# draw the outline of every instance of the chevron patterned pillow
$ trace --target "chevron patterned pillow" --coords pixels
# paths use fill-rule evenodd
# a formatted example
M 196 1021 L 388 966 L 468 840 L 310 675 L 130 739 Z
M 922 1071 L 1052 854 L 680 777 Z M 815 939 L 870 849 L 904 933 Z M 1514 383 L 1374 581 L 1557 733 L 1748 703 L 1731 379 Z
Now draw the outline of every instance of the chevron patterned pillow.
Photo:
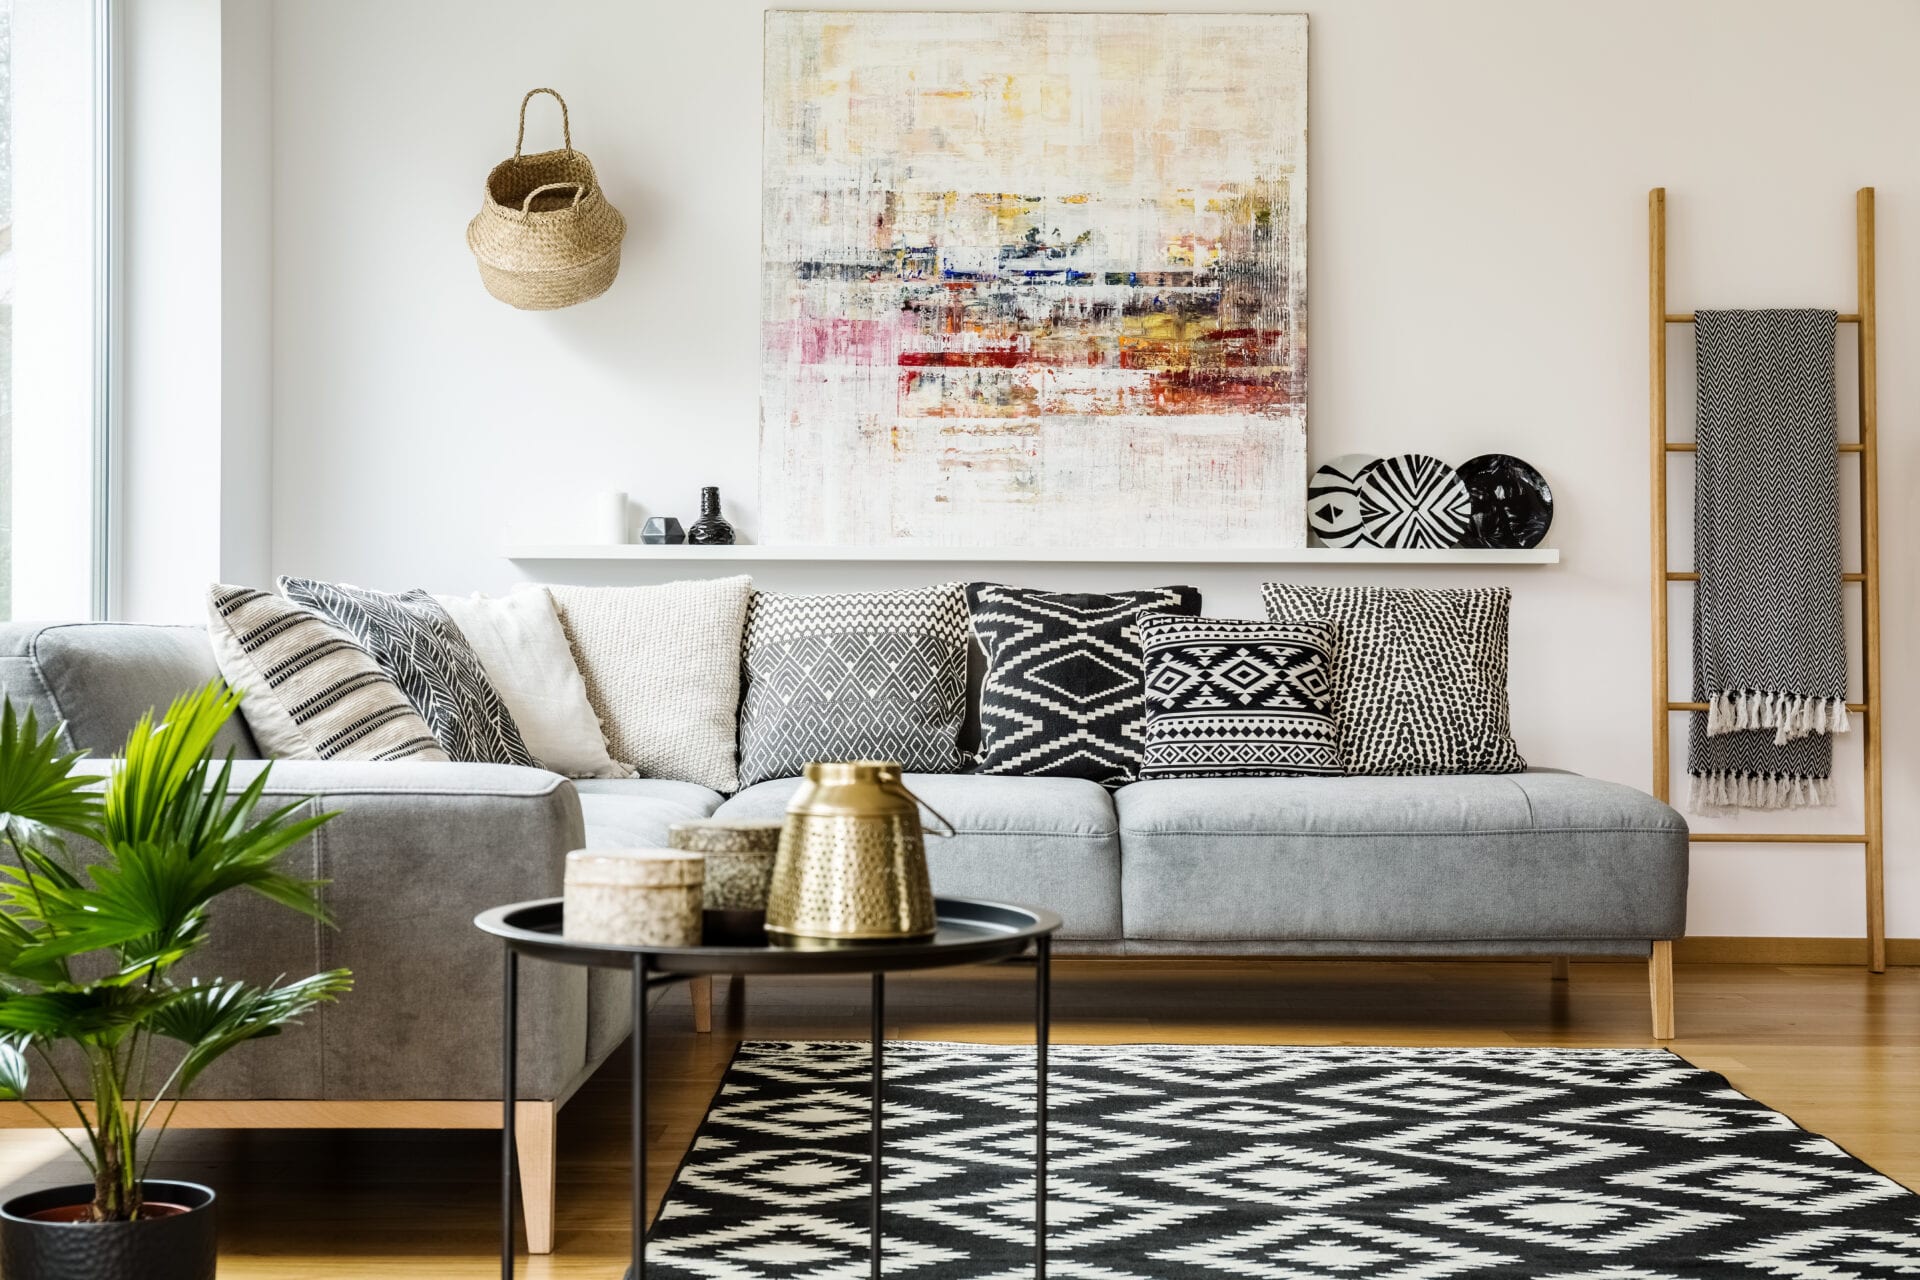
M 1332 712 L 1332 687 L 1328 670 L 1332 649 L 1332 627 L 1320 622 L 1285 623 L 1148 614 L 1139 623 L 1145 660 L 1146 731 L 1141 778 L 1339 775 L 1343 770 Z
M 489 681 L 480 660 L 445 609 L 422 589 L 393 594 L 345 585 L 282 576 L 278 583 L 285 598 L 319 614 L 350 635 L 394 681 L 453 761 L 536 765 L 507 707 Z
M 964 765 L 958 741 L 966 706 L 968 613 L 964 584 L 950 583 L 919 590 L 808 596 L 755 592 L 749 605 L 744 640 L 744 693 L 739 722 L 740 784 L 796 776 L 810 760 L 880 759 L 899 762 L 907 772 L 952 773 Z
M 1182 586 L 1103 594 L 1060 593 L 976 582 L 967 588 L 974 632 L 986 655 L 987 668 L 980 709 L 982 743 L 977 767 L 981 773 L 1081 777 L 1115 787 L 1135 779 L 1145 735 L 1142 652 L 1137 621 L 1143 613 L 1197 614 L 1201 602 L 1198 590 Z

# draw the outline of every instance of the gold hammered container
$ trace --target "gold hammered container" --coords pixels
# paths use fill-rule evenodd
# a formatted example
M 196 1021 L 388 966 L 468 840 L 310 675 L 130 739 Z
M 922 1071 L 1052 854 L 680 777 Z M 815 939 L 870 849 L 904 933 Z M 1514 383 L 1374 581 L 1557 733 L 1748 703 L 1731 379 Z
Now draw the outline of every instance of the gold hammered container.
M 937 929 L 917 798 L 904 786 L 898 764 L 874 761 L 811 763 L 787 811 L 767 905 L 766 928 L 771 940 L 784 945 L 820 946 L 914 940 L 932 936 Z

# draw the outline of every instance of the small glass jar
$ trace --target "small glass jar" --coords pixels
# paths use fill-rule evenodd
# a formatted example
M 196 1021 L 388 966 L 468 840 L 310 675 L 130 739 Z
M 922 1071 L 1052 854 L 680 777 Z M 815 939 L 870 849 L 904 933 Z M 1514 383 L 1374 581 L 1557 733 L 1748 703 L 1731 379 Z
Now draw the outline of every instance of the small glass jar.
M 575 850 L 567 855 L 564 892 L 563 936 L 580 941 L 637 946 L 692 947 L 702 942 L 702 899 L 706 863 L 703 854 L 661 849 Z

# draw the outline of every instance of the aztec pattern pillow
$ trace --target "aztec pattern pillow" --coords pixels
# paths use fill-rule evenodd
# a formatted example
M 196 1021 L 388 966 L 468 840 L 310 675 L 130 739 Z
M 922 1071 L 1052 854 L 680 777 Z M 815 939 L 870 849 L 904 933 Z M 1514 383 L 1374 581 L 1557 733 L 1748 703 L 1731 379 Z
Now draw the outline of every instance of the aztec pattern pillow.
M 446 610 L 420 589 L 394 594 L 283 576 L 278 585 L 288 599 L 318 613 L 352 636 L 396 684 L 454 761 L 536 765 L 505 703 L 488 680 L 483 665 Z
M 951 583 L 920 590 L 808 596 L 755 592 L 749 605 L 744 636 L 744 694 L 739 717 L 739 785 L 798 775 L 809 761 L 863 759 L 896 760 L 907 772 L 952 773 L 964 763 L 957 743 L 967 703 L 968 611 L 964 584 Z
M 986 656 L 987 669 L 980 703 L 981 745 L 977 767 L 981 773 L 1089 778 L 1108 786 L 1120 786 L 1136 777 L 1146 730 L 1138 620 L 1142 613 L 1197 614 L 1201 601 L 1197 589 L 1181 586 L 1105 594 L 1061 593 L 975 582 L 967 587 L 974 633 Z
M 209 590 L 209 638 L 224 681 L 243 696 L 241 711 L 263 754 L 269 758 L 363 761 L 445 761 L 449 759 L 398 687 L 350 637 L 316 613 L 260 590 L 217 584 Z
M 1148 614 L 1139 621 L 1145 664 L 1146 731 L 1141 778 L 1340 775 L 1343 768 L 1332 712 L 1331 658 L 1332 627 L 1318 622 L 1285 623 Z
M 1278 623 L 1325 619 L 1337 629 L 1331 676 L 1335 692 L 1334 712 L 1347 773 L 1372 775 L 1433 775 L 1519 772 L 1527 767 L 1513 740 L 1509 720 L 1507 669 L 1510 592 L 1505 588 L 1431 589 L 1319 587 L 1266 583 L 1262 593 L 1270 617 Z

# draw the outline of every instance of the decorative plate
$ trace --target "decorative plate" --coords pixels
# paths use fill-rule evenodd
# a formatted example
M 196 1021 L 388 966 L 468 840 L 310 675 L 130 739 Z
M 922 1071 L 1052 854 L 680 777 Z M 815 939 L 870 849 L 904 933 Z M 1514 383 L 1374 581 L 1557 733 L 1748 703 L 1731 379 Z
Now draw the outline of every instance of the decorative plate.
M 1472 509 L 1468 489 L 1454 470 L 1437 457 L 1421 454 L 1403 454 L 1382 459 L 1365 470 L 1360 482 L 1361 514 L 1365 542 L 1384 547 L 1408 549 L 1438 549 L 1455 547 L 1469 528 Z
M 1494 453 L 1477 456 L 1457 469 L 1469 492 L 1471 505 L 1470 530 L 1460 545 L 1487 548 L 1524 549 L 1539 545 L 1552 525 L 1553 500 L 1550 488 L 1538 469 L 1516 456 Z
M 1367 543 L 1361 519 L 1360 481 L 1362 473 L 1377 460 L 1376 454 L 1348 453 L 1322 464 L 1310 477 L 1306 493 L 1309 527 L 1323 546 L 1344 548 Z

